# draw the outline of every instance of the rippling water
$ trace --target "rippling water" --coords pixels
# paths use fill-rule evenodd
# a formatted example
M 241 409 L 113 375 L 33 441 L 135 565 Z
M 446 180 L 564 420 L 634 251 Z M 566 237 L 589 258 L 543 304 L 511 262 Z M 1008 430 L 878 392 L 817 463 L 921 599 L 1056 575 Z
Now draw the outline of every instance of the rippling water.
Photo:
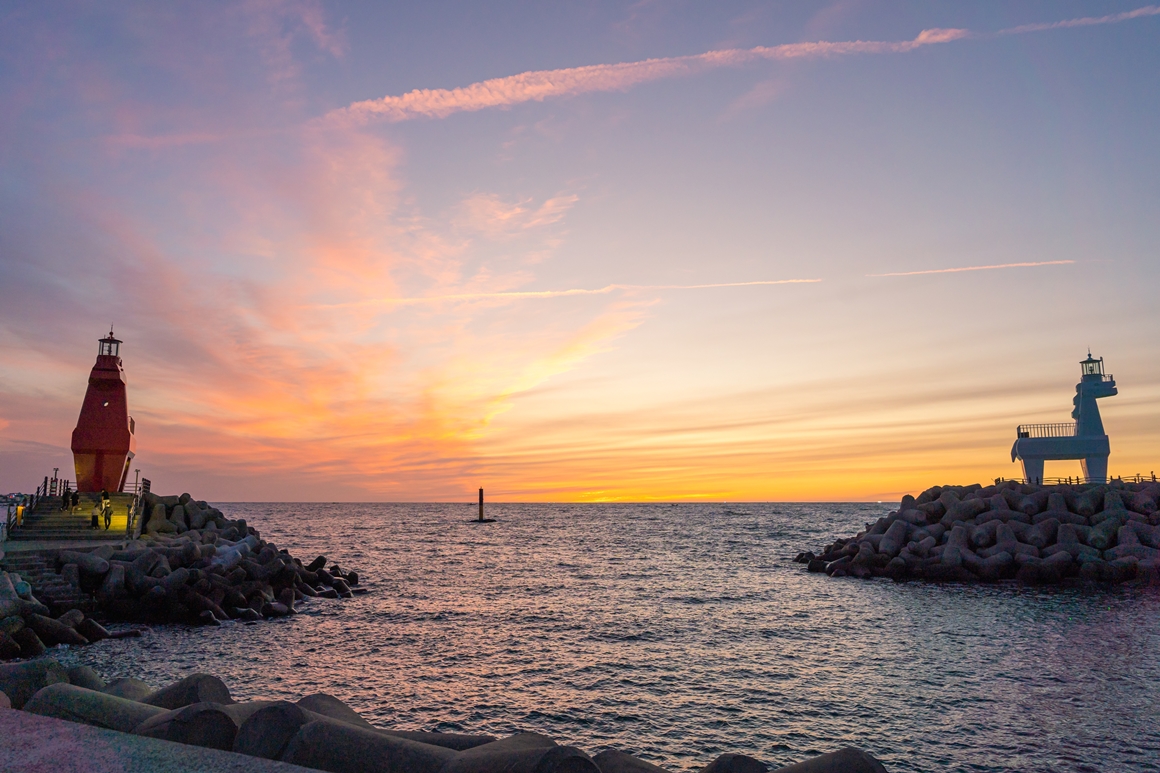
M 346 601 L 311 601 L 297 617 L 261 624 L 200 628 L 158 626 L 140 640 L 109 641 L 69 654 L 111 676 L 131 675 L 160 684 L 196 669 L 220 675 L 238 697 L 297 697 L 312 690 L 332 692 L 378 723 L 402 728 L 501 734 L 534 729 L 593 753 L 614 746 L 674 770 L 695 770 L 723 751 L 743 751 L 776 766 L 848 744 L 867 748 L 893 771 L 1160 770 L 1160 590 L 1026 589 L 1011 585 L 973 587 L 840 579 L 808 574 L 790 559 L 883 514 L 882 505 L 489 505 L 497 524 L 471 524 L 474 508 L 464 505 L 338 505 L 240 504 L 220 506 L 232 517 L 243 516 L 269 539 L 307 561 L 319 552 L 358 572 L 374 592 Z

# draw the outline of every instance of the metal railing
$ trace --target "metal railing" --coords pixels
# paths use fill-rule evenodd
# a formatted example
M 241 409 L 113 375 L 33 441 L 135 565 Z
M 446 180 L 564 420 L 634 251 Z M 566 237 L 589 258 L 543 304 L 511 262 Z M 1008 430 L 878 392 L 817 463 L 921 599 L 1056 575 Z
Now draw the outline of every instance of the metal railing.
M 17 520 L 18 508 L 23 507 L 18 503 L 9 503 L 7 506 L 5 519 L 0 536 L 0 542 L 6 541 L 9 536 L 16 525 Z
M 1033 479 L 1021 478 L 995 478 L 995 486 L 1008 481 L 1023 484 L 1032 484 L 1048 486 L 1053 485 L 1076 485 L 1105 484 L 1114 482 L 1129 483 L 1158 483 L 1157 475 L 1153 472 L 1147 475 L 1137 474 L 1130 476 L 1110 476 L 1106 479 L 1092 478 L 1081 476 L 1057 477 L 1049 477 Z
M 995 478 L 996 485 L 1006 482 L 1012 482 L 1022 484 L 1029 484 L 1046 486 L 1061 485 L 1083 485 L 1101 483 L 1107 482 L 1101 479 L 1089 478 L 1082 476 L 1071 476 L 1067 477 L 1048 477 L 1032 479 L 1024 478 Z
M 141 528 L 145 520 L 143 516 L 144 497 L 151 492 L 151 481 L 147 478 L 141 478 L 139 482 L 134 484 L 134 499 L 128 514 L 126 528 L 126 538 L 130 540 L 136 539 L 140 534 Z
M 45 476 L 42 483 L 38 486 L 33 496 L 34 504 L 48 497 L 58 497 L 67 492 L 71 493 L 76 487 L 74 482 L 66 479 L 52 478 Z M 136 495 L 142 493 L 142 483 L 139 479 L 135 481 L 126 481 L 122 490 L 113 492 Z
M 26 496 L 21 499 L 7 504 L 3 528 L 2 540 L 6 540 L 12 536 L 13 532 L 22 525 L 23 518 L 27 516 L 33 505 L 31 503 L 35 501 L 35 498 L 31 496 Z
M 46 475 L 33 494 L 25 495 L 21 502 L 8 503 L 3 521 L 0 525 L 0 542 L 8 538 L 23 525 L 21 521 L 34 511 L 39 504 L 46 500 L 58 500 L 66 493 L 72 493 L 76 487 L 72 481 Z M 140 479 L 135 481 L 127 481 L 122 491 L 114 493 L 132 494 L 133 498 L 128 508 L 126 530 L 126 536 L 130 539 L 135 538 L 140 529 L 143 496 L 150 491 L 150 479 Z
M 1157 478 L 1155 472 L 1152 472 L 1148 475 L 1137 474 L 1133 476 L 1125 477 L 1121 476 L 1113 477 L 1109 477 L 1109 481 L 1113 481 L 1113 480 L 1126 483 L 1157 483 Z
M 1076 436 L 1077 422 L 1069 423 L 1033 424 L 1017 425 L 1017 438 L 1059 438 Z

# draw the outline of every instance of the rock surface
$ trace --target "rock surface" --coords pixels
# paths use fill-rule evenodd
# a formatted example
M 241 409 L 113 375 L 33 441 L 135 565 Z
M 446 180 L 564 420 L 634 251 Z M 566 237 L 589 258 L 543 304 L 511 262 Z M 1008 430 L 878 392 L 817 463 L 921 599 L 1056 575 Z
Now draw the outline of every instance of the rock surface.
M 44 767 L 53 770 L 325 770 L 334 773 L 663 773 L 663 768 L 616 750 L 606 750 L 592 759 L 584 752 L 537 733 L 519 733 L 499 740 L 485 735 L 448 734 L 377 727 L 335 697 L 322 693 L 304 697 L 297 704 L 286 701 L 232 702 L 227 687 L 210 674 L 193 674 L 157 690 L 136 679 L 118 679 L 100 691 L 67 682 L 70 672 L 76 681 L 94 685 L 105 683 L 94 670 L 81 666 L 68 672 L 53 660 L 0 666 L 0 686 L 14 689 L 19 696 L 36 691 L 23 707 L 27 713 L 92 726 L 71 735 L 93 741 L 95 754 L 111 747 L 161 749 L 153 744 L 170 742 L 205 752 L 216 767 L 198 767 L 179 754 L 185 767 L 93 766 L 89 751 L 75 747 L 80 764 L 73 767 Z M 880 764 L 864 751 L 848 748 L 782 769 L 788 773 L 886 773 Z M 726 752 L 703 769 L 702 773 L 767 773 L 769 766 L 747 755 Z M 230 759 L 292 763 L 280 769 L 236 761 L 235 767 L 221 768 Z M 18 746 L 21 755 L 50 743 L 43 735 Z M 22 714 L 0 707 L 0 728 L 17 725 L 5 714 Z M 92 735 L 91 728 L 120 731 L 114 735 L 142 742 Z M 147 698 L 180 705 L 168 710 L 143 700 Z M 68 729 L 48 724 L 55 732 L 69 735 Z M 140 696 L 138 700 L 117 696 L 115 692 Z M 229 757 L 212 756 L 229 751 Z
M 799 554 L 796 560 L 807 565 L 807 571 L 842 576 L 965 582 L 1015 580 L 1024 584 L 1056 584 L 1067 581 L 1160 583 L 1160 515 L 1155 504 L 1160 497 L 1160 483 L 1124 483 L 1042 486 L 1003 481 L 990 486 L 936 486 L 917 496 L 904 496 L 897 509 L 850 538 L 839 538 L 819 552 Z
M 37 714 L 124 732 L 131 732 L 142 723 L 155 715 L 165 713 L 164 709 L 66 683 L 56 683 L 39 690 L 24 706 L 24 710 Z
M 0 691 L 7 695 L 13 709 L 21 709 L 38 691 L 52 684 L 69 682 L 68 673 L 59 663 L 53 660 L 42 660 L 14 664 L 0 665 Z
M 15 771 L 65 773 L 123 773 L 127 771 L 155 773 L 312 773 L 307 769 L 283 763 L 113 731 L 18 711 L 0 709 L 0 738 L 4 739 L 3 761 L 5 770 Z
M 778 769 L 773 773 L 886 773 L 884 766 L 870 755 L 863 751 L 852 747 L 847 747 L 837 751 L 820 755 L 808 760 Z
M 308 565 L 266 541 L 242 519 L 229 521 L 217 510 L 188 496 L 162 497 L 149 493 L 142 500 L 143 511 L 151 513 L 143 536 L 119 550 L 107 545 L 91 550 L 61 550 L 55 554 L 55 571 L 82 596 L 91 594 L 103 618 L 136 622 L 217 625 L 230 619 L 248 621 L 296 615 L 296 605 L 306 598 L 352 598 L 354 588 L 363 593 L 358 574 L 332 565 L 328 572 L 326 556 L 319 556 Z M 0 571 L 0 660 L 37 657 L 58 644 L 81 646 L 114 637 L 101 623 L 77 609 L 58 609 L 56 615 L 36 599 L 35 590 L 19 576 Z

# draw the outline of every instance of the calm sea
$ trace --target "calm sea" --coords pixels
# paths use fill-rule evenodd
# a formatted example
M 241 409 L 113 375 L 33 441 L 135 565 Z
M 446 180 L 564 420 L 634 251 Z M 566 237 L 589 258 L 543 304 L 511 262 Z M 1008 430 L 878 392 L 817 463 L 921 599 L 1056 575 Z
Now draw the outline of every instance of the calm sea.
M 310 601 L 296 617 L 274 622 L 206 628 L 159 626 L 140 639 L 102 643 L 67 656 L 94 666 L 107 677 L 130 675 L 160 684 L 196 669 L 218 674 L 239 698 L 290 697 L 323 690 L 340 697 L 375 722 L 400 728 L 502 734 L 532 729 L 595 753 L 606 747 L 620 748 L 678 772 L 697 769 L 725 750 L 748 753 L 776 766 L 849 744 L 868 749 L 892 771 L 1136 771 L 1160 768 L 1160 589 L 1029 589 L 1011 585 L 979 587 L 839 579 L 807 574 L 792 558 L 881 515 L 887 506 L 853 504 L 604 505 L 489 505 L 497 524 L 473 525 L 470 505 L 233 504 L 221 508 L 256 525 L 265 537 L 307 561 L 320 553 L 358 571 L 374 592 L 348 601 Z

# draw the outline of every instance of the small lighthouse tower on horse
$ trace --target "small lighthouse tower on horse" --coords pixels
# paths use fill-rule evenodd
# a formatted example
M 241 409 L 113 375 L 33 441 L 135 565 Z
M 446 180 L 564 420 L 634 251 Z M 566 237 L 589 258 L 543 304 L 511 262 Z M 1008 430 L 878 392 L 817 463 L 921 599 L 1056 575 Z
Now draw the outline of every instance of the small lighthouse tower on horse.
M 1087 359 L 1081 362 L 1081 380 L 1076 386 L 1076 395 L 1073 400 L 1072 423 L 1020 425 L 1017 429 L 1017 438 L 1011 450 L 1011 460 L 1021 459 L 1026 480 L 1033 483 L 1042 482 L 1045 460 L 1080 460 L 1086 482 L 1106 483 L 1110 447 L 1109 438 L 1104 429 L 1096 399 L 1117 395 L 1115 379 L 1104 373 L 1103 358 L 1094 359 L 1089 350 Z

